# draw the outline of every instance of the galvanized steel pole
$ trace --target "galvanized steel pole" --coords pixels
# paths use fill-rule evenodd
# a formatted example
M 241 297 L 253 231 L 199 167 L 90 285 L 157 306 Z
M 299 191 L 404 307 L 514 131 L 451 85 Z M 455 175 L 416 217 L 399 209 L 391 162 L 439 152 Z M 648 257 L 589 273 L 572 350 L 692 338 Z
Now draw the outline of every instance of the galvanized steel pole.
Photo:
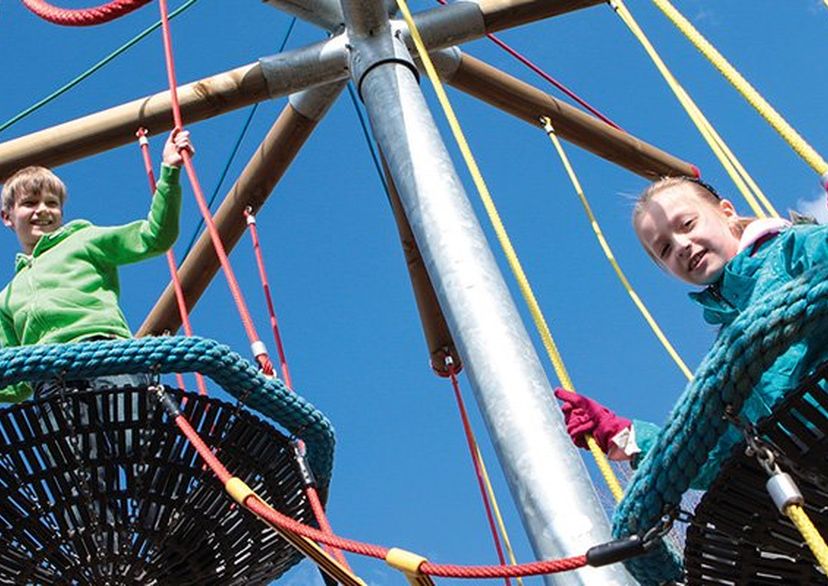
M 418 86 L 415 68 L 402 40 L 386 26 L 378 30 L 371 21 L 371 35 L 351 34 L 352 74 L 367 109 L 375 137 L 386 158 L 428 272 L 464 364 L 536 555 L 541 559 L 582 554 L 591 546 L 609 540 L 609 527 L 583 463 L 565 431 L 561 415 L 544 372 Z M 620 565 L 546 577 L 546 584 L 607 586 L 633 583 Z M 354 0 L 344 11 L 346 16 L 360 4 Z M 356 33 L 365 19 L 348 32 Z

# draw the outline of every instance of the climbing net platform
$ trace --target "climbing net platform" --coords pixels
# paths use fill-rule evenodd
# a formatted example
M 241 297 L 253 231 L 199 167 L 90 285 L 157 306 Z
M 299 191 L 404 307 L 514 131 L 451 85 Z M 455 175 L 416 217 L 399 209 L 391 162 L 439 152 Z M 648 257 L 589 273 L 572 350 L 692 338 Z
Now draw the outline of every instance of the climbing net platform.
M 0 540 L 0 574 L 21 583 L 62 584 L 234 584 L 271 582 L 300 560 L 301 554 L 247 511 L 228 500 L 223 487 L 209 468 L 202 465 L 195 449 L 176 428 L 154 394 L 144 387 L 126 387 L 96 391 L 70 392 L 0 410 Z M 222 401 L 181 391 L 167 392 L 198 432 L 239 477 L 280 510 L 305 524 L 313 519 L 289 438 L 251 413 Z
M 791 521 L 776 510 L 765 488 L 768 476 L 754 457 L 745 454 L 745 443 L 735 448 L 733 457 L 723 469 L 694 512 L 692 523 L 688 529 L 685 551 L 685 570 L 688 584 L 778 584 L 795 585 L 828 584 L 828 578 L 818 568 L 817 561 Z M 759 426 L 760 437 L 774 447 L 783 467 L 793 473 L 804 498 L 804 507 L 821 534 L 828 532 L 828 519 L 824 514 L 828 507 L 828 480 L 825 464 L 828 453 L 828 364 L 825 364 Z

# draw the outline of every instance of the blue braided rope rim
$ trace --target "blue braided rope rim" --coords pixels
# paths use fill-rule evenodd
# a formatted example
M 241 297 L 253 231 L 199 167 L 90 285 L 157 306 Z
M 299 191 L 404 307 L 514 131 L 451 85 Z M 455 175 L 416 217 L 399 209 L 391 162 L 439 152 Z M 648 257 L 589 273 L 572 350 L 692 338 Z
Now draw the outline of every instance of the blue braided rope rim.
M 665 511 L 676 506 L 728 426 L 723 416 L 727 404 L 740 409 L 764 372 L 792 343 L 821 332 L 823 337 L 828 334 L 828 267 L 816 267 L 774 291 L 746 309 L 733 323 L 722 329 L 716 342 L 699 367 L 694 378 L 678 402 L 648 455 L 641 463 L 614 515 L 613 536 L 617 538 L 645 531 L 656 524 Z M 643 586 L 652 586 L 681 579 L 683 568 L 678 554 L 661 542 L 647 555 L 625 562 L 628 569 Z
M 307 448 L 307 459 L 321 487 L 328 487 L 332 473 L 335 438 L 332 423 L 309 402 L 291 391 L 278 379 L 265 377 L 253 365 L 226 346 L 213 340 L 197 337 L 148 337 L 136 339 L 25 346 L 0 349 L 0 388 L 19 382 L 51 379 L 62 375 L 68 380 L 118 374 L 198 372 L 206 376 L 249 407 L 276 422 L 290 433 L 303 439 Z

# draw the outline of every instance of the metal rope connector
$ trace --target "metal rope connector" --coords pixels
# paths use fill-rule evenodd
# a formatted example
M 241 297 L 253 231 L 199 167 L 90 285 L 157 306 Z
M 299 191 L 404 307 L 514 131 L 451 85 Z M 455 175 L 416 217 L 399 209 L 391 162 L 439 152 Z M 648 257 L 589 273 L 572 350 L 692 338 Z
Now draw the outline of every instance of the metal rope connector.
M 804 498 L 795 481 L 788 473 L 782 471 L 778 464 L 777 451 L 770 445 L 761 439 L 756 429 L 752 424 L 744 422 L 735 414 L 732 406 L 727 406 L 725 415 L 735 426 L 741 430 L 747 444 L 746 455 L 754 457 L 769 477 L 765 488 L 781 514 L 787 514 L 788 508 L 793 505 L 800 506 L 804 504 Z
M 598 567 L 624 561 L 644 554 L 651 550 L 659 540 L 671 531 L 674 521 L 686 512 L 676 509 L 662 516 L 657 524 L 645 532 L 643 536 L 635 534 L 592 547 L 586 553 L 587 564 L 593 567 Z
M 304 487 L 316 487 L 317 483 L 314 475 L 307 461 L 306 454 L 306 448 L 304 442 L 300 439 L 296 439 L 291 442 L 293 447 L 294 457 L 297 463 Z
M 171 418 L 175 419 L 181 414 L 178 405 L 173 401 L 165 390 L 163 385 L 159 384 L 155 384 L 148 387 L 148 391 L 155 393 L 158 399 Z

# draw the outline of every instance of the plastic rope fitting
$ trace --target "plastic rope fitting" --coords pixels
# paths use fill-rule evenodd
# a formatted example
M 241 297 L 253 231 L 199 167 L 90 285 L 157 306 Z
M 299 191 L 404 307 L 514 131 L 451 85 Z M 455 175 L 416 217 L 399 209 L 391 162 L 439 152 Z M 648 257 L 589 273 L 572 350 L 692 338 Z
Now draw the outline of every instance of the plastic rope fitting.
M 431 579 L 421 573 L 419 568 L 422 564 L 427 562 L 427 559 L 417 554 L 398 548 L 390 548 L 384 558 L 387 564 L 403 573 L 411 585 L 423 585 L 433 583 Z
M 254 357 L 257 357 L 268 354 L 266 346 L 261 340 L 257 340 L 252 342 L 250 347 L 252 353 Z
M 242 480 L 237 477 L 232 477 L 224 484 L 225 491 L 238 503 L 243 506 L 245 505 L 245 500 L 251 496 L 256 496 L 255 492 Z

